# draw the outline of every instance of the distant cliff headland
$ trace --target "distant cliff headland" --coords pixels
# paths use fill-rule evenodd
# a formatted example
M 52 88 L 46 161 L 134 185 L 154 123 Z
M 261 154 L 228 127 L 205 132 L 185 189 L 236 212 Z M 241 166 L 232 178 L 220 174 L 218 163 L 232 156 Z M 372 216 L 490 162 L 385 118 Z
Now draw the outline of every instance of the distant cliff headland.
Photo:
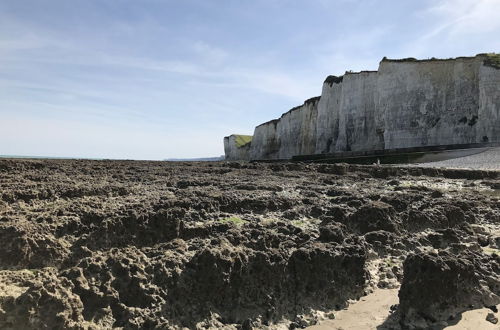
M 328 76 L 324 82 L 321 96 L 306 100 L 303 105 L 291 109 L 280 117 L 257 126 L 253 136 L 233 135 L 224 138 L 225 157 L 229 160 L 262 160 L 287 159 L 299 155 L 332 154 L 349 151 L 369 151 L 444 145 L 454 145 L 493 142 L 500 142 L 500 54 L 479 54 L 473 57 L 460 57 L 452 59 L 433 59 L 420 60 L 409 58 L 396 60 L 383 58 L 377 71 L 346 72 L 342 77 Z

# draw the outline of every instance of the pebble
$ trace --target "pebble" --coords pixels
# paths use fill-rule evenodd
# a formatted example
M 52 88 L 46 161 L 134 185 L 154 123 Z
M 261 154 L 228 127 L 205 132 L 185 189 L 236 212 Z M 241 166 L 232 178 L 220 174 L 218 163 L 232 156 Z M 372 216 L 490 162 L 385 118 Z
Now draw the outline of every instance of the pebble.
M 494 313 L 488 313 L 488 316 L 487 314 L 486 320 L 494 324 L 497 324 L 498 323 L 498 319 L 495 315 Z

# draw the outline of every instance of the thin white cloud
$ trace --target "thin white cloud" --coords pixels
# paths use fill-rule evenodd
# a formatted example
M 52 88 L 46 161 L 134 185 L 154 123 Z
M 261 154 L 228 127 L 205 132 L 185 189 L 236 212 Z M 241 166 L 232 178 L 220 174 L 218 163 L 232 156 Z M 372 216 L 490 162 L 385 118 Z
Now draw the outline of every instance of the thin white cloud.
M 321 73 L 322 76 L 316 79 L 324 79 L 328 74 L 342 75 L 347 71 L 377 70 L 378 64 L 382 57 L 388 55 L 392 56 L 394 54 L 378 54 L 377 51 L 381 51 L 379 45 L 394 32 L 393 27 L 387 23 L 373 28 L 369 30 L 353 31 L 348 35 L 341 35 L 329 41 L 322 46 L 315 55 L 316 70 Z M 318 81 L 319 85 L 323 81 Z
M 50 33 L 39 31 L 39 35 L 21 34 L 16 40 L 6 39 L 0 34 L 0 62 L 9 63 L 9 68 L 20 67 L 25 67 L 26 63 L 41 63 L 59 65 L 98 67 L 109 69 L 115 67 L 124 70 L 132 70 L 145 71 L 144 78 L 149 75 L 147 71 L 179 74 L 198 79 L 208 84 L 221 85 L 227 83 L 238 88 L 245 88 L 270 94 L 285 96 L 295 100 L 301 99 L 312 90 L 302 77 L 293 76 L 285 71 L 278 71 L 272 68 L 273 62 L 267 63 L 267 68 L 262 62 L 256 63 L 250 62 L 243 66 L 239 63 L 231 62 L 229 52 L 224 49 L 199 40 L 193 41 L 183 40 L 183 44 L 189 44 L 194 57 L 189 59 L 164 58 L 160 59 L 148 57 L 132 56 L 117 54 L 113 49 L 96 51 L 91 45 L 74 41 L 49 37 Z M 36 56 L 34 56 L 26 50 L 36 51 Z
M 195 41 L 192 46 L 193 50 L 206 62 L 212 65 L 218 65 L 223 64 L 225 60 L 229 57 L 229 53 L 225 50 L 221 48 L 215 46 L 203 41 Z
M 500 28 L 500 21 L 499 17 L 500 9 L 500 0 L 442 0 L 435 6 L 431 7 L 428 11 L 429 14 L 434 15 L 443 23 L 438 26 L 433 30 L 424 36 L 424 38 L 429 38 L 443 33 L 447 33 L 453 36 L 468 34 L 483 33 L 492 31 Z
M 9 62 L 10 69 L 16 66 L 23 68 L 28 63 L 41 63 L 59 65 L 101 67 L 106 70 L 114 67 L 124 70 L 133 70 L 138 71 L 133 75 L 141 77 L 140 71 L 144 71 L 143 78 L 147 79 L 149 72 L 170 73 L 185 75 L 184 80 L 192 78 L 209 85 L 220 86 L 226 85 L 233 88 L 246 89 L 287 97 L 297 102 L 317 93 L 320 87 L 321 82 L 308 80 L 301 76 L 294 76 L 288 72 L 281 71 L 271 68 L 274 63 L 267 63 L 268 67 L 252 63 L 243 66 L 226 60 L 229 56 L 227 51 L 204 42 L 197 41 L 192 43 L 196 58 L 189 60 L 180 60 L 156 59 L 144 57 L 116 55 L 112 52 L 96 51 L 90 51 L 83 45 L 76 43 L 60 42 L 56 40 L 40 38 L 36 39 L 20 39 L 18 47 L 7 48 L 11 55 L 0 55 L 0 59 L 5 63 Z M 91 96 L 99 96 L 103 94 L 102 90 L 92 91 L 92 87 L 78 86 L 79 90 L 69 90 L 76 82 L 59 81 L 53 76 L 50 81 L 38 86 L 32 82 L 25 82 L 25 87 L 57 89 L 61 94 L 75 94 Z M 48 54 L 40 53 L 35 56 L 22 54 L 25 49 L 35 50 L 49 45 L 52 49 Z M 19 87 L 24 87 L 18 82 L 13 83 Z M 105 92 L 112 96 L 112 89 Z M 120 75 L 116 80 L 123 79 Z M 5 41 L 4 45 L 9 46 Z M 4 80 L 4 85 L 8 83 Z
M 414 56 L 419 56 L 430 53 L 430 51 L 449 54 L 449 56 L 466 55 L 473 55 L 478 52 L 485 51 L 498 51 L 497 47 L 500 45 L 498 38 L 498 32 L 500 29 L 500 20 L 498 16 L 500 12 L 500 0 L 441 0 L 432 6 L 420 12 L 419 16 L 427 21 L 430 28 L 412 43 L 408 49 L 408 53 L 413 52 Z M 469 50 L 472 49 L 472 53 L 466 54 L 458 53 Z M 473 49 L 480 45 L 487 48 Z M 478 40 L 485 40 L 481 43 L 475 42 Z

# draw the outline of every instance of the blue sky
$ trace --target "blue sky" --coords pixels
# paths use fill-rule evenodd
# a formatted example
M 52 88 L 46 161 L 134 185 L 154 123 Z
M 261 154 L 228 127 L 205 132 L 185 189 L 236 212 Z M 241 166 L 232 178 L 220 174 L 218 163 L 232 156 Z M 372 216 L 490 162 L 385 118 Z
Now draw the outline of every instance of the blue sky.
M 411 1 L 337 0 L 79 0 L 0 0 L 0 154 L 141 159 L 215 156 L 223 154 L 222 137 L 231 133 L 252 134 L 255 126 L 276 117 L 306 99 L 320 94 L 323 80 L 329 74 L 341 74 L 348 70 L 375 70 L 383 55 L 391 58 L 414 57 L 420 58 L 465 56 L 500 51 L 500 0 L 427 0 Z

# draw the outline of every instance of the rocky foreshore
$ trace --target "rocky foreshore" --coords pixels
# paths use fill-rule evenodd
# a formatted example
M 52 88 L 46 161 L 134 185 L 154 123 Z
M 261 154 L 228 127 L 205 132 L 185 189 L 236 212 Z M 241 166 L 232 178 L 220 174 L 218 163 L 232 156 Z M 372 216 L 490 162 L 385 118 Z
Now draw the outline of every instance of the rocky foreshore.
M 391 307 L 392 321 L 400 328 L 443 327 L 466 311 L 486 307 L 496 316 L 496 307 L 500 302 L 500 172 L 371 166 L 276 163 L 270 164 L 226 162 L 204 163 L 180 163 L 119 161 L 54 160 L 0 160 L 0 329 L 103 329 L 215 328 L 238 329 L 265 328 L 303 328 L 317 323 L 376 290 L 399 290 L 399 303 Z

